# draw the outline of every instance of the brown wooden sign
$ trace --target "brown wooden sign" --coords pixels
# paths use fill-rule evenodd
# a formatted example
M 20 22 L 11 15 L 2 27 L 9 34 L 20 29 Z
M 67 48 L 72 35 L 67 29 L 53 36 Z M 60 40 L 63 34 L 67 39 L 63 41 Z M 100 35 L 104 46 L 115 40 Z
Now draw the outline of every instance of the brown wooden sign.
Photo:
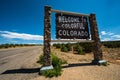
M 43 47 L 44 54 L 44 64 L 42 68 L 40 69 L 41 71 L 44 70 L 53 69 L 51 58 L 50 54 L 51 54 L 50 42 L 51 42 L 51 13 L 54 12 L 56 13 L 56 37 L 62 39 L 76 39 L 75 41 L 78 42 L 78 40 L 81 42 L 81 40 L 78 39 L 82 39 L 89 39 L 89 31 L 90 30 L 91 38 L 91 40 L 93 43 L 94 49 L 93 47 L 94 61 L 93 59 L 92 63 L 97 64 L 101 64 L 101 62 L 105 63 L 104 62 L 100 60 L 103 60 L 103 58 L 101 44 L 100 40 L 99 35 L 96 19 L 96 18 L 95 14 L 91 14 L 89 15 L 85 14 L 81 14 L 72 12 L 67 12 L 56 10 L 51 9 L 51 7 L 49 6 L 45 6 L 45 10 L 44 14 L 45 12 L 44 21 L 44 49 Z M 71 42 L 75 40 L 66 40 L 70 42 Z M 89 30 L 88 27 L 88 22 L 89 24 L 90 28 Z M 82 40 L 82 43 L 84 41 L 86 42 L 87 40 Z
M 79 16 L 64 14 L 56 13 L 56 38 L 63 39 L 89 39 L 89 35 L 88 22 L 88 18 L 85 16 Z

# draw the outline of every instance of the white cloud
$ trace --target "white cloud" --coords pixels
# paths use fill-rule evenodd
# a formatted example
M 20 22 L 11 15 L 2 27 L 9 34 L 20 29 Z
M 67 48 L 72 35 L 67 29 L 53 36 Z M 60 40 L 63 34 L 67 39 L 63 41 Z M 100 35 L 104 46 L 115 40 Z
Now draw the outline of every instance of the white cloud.
M 114 35 L 111 37 L 118 39 L 120 39 L 120 35 Z
M 120 40 L 120 35 L 118 34 L 117 34 L 110 32 L 105 31 L 101 31 L 101 33 L 100 37 L 102 41 L 109 41 Z
M 29 40 L 43 40 L 43 36 L 39 35 L 35 35 L 23 33 L 12 32 L 8 31 L 0 31 L 0 36 L 5 37 L 3 38 L 8 38 L 12 39 L 16 38 L 16 39 Z
M 115 34 L 111 32 L 101 31 L 101 35 L 113 35 Z
M 101 35 L 106 35 L 107 34 L 106 31 L 101 31 Z
M 102 41 L 111 41 L 113 39 L 111 38 L 103 38 Z
M 29 44 L 40 44 L 38 43 L 26 43 Z
M 114 33 L 108 32 L 108 35 L 114 35 Z

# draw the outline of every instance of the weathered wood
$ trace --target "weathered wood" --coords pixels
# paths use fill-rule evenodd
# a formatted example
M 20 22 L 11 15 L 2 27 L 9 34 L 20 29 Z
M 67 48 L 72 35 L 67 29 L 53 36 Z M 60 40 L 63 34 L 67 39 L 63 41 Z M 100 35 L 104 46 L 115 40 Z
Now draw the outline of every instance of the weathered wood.
M 47 66 L 51 68 L 52 70 L 51 65 L 52 64 L 51 61 L 50 52 L 51 54 L 50 46 L 50 42 L 93 42 L 94 46 L 93 50 L 94 56 L 94 60 L 92 61 L 96 64 L 99 64 L 99 61 L 102 60 L 103 60 L 102 50 L 101 48 L 101 44 L 99 36 L 98 28 L 97 25 L 96 18 L 95 14 L 89 14 L 91 15 L 85 14 L 81 14 L 72 12 L 68 12 L 56 10 L 52 10 L 51 7 L 47 6 L 45 6 L 45 10 L 44 23 L 44 51 L 43 49 L 44 53 L 44 65 L 42 66 Z M 90 29 L 91 34 L 91 38 L 92 40 L 85 39 L 81 40 L 77 39 L 67 40 L 58 40 L 60 39 L 56 40 L 51 40 L 51 27 L 50 18 L 51 12 L 59 13 L 64 14 L 68 14 L 78 16 L 84 16 L 89 17 Z
M 85 16 L 79 16 L 67 14 L 56 13 L 56 38 L 59 39 L 57 38 L 64 39 L 89 39 L 89 35 L 88 24 L 88 18 Z
M 44 18 L 44 66 L 50 66 L 51 64 L 51 60 L 50 55 L 51 51 L 50 48 L 51 34 L 51 28 L 50 19 L 50 15 L 51 7 L 47 6 L 45 6 L 45 10 L 44 13 L 45 11 L 44 15 L 45 13 Z
M 51 42 L 94 42 L 94 40 L 51 40 Z
M 52 8 L 51 12 L 59 13 L 64 14 L 66 14 L 78 16 L 85 16 L 89 17 L 89 15 L 87 14 L 81 14 L 83 13 L 79 14 L 81 13 L 69 12 L 58 10 L 53 10 Z
M 103 58 L 101 46 L 101 42 L 100 41 L 98 29 L 97 25 L 96 18 L 95 14 L 90 14 L 89 21 L 90 21 L 90 25 L 91 37 L 93 41 L 94 39 L 94 44 L 93 42 L 94 46 L 93 50 L 94 49 L 93 51 L 94 55 L 94 62 L 98 63 L 100 59 L 101 61 Z

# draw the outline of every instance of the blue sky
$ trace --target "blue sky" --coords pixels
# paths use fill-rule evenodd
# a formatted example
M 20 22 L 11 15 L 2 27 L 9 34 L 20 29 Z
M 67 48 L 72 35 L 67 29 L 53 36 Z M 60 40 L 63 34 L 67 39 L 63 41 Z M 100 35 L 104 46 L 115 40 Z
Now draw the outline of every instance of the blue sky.
M 43 43 L 43 39 L 44 19 L 44 6 L 47 5 L 51 6 L 53 10 L 54 9 L 68 11 L 87 14 L 94 13 L 96 14 L 98 27 L 101 40 L 103 41 L 114 40 L 120 40 L 120 18 L 120 0 L 0 0 L 0 44 L 7 43 Z M 51 24 L 52 22 L 52 35 L 51 33 L 52 39 L 55 39 L 55 16 L 53 12 L 51 18 L 52 19 Z

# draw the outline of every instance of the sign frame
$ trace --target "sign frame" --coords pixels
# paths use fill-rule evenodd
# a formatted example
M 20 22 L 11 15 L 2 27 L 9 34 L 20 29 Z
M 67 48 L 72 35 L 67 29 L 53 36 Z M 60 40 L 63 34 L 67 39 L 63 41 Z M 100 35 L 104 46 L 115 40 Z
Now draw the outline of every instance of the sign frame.
M 103 61 L 103 57 L 102 53 L 101 44 L 100 40 L 99 35 L 97 24 L 96 18 L 95 14 L 91 13 L 90 15 L 88 14 L 83 14 L 71 12 L 62 11 L 58 10 L 54 10 L 49 6 L 45 6 L 44 22 L 44 45 L 43 49 L 44 55 L 44 64 L 42 68 L 39 70 L 44 70 L 53 69 L 52 62 L 51 63 L 51 58 L 50 53 L 51 55 L 50 43 L 54 41 L 57 41 L 62 42 L 60 41 L 68 42 L 66 41 L 70 42 L 74 42 L 72 41 L 79 42 L 93 42 L 94 48 L 93 47 L 94 60 L 92 60 L 92 63 L 95 64 L 102 64 L 99 62 Z M 67 39 L 69 40 L 59 40 L 61 39 L 55 40 L 51 40 L 51 13 L 54 13 L 67 14 L 79 16 L 87 16 L 89 19 L 90 32 L 91 36 L 91 40 L 85 39 L 87 40 L 80 40 L 82 39 L 76 40 L 75 39 L 71 40 Z M 104 61 L 103 63 L 105 63 Z

